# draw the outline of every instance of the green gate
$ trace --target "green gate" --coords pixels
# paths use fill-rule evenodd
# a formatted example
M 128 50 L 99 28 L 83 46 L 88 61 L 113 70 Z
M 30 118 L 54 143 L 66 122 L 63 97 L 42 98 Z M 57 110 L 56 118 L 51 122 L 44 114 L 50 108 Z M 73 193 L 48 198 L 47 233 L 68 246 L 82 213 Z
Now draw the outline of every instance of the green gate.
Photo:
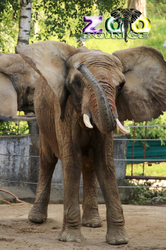
M 145 160 L 143 159 L 144 157 L 144 142 L 135 141 L 134 144 L 134 154 L 133 159 L 134 159 L 133 163 L 137 164 L 138 163 L 142 163 L 143 161 L 148 162 L 166 162 L 166 140 L 164 140 L 165 145 L 162 145 L 161 147 L 161 141 L 147 141 L 146 144 Z M 126 157 L 128 160 L 127 159 L 127 164 L 132 163 L 132 154 L 133 142 L 130 142 L 129 140 L 128 145 Z M 134 160 L 138 159 L 138 161 L 136 161 Z

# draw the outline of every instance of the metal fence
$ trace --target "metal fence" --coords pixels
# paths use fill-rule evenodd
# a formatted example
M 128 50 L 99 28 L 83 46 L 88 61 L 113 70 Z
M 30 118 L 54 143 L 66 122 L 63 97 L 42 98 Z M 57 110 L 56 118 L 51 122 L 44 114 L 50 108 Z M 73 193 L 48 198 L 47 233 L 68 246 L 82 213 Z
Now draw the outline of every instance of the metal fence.
M 151 127 L 151 128 L 156 127 L 164 127 L 166 130 L 166 125 L 147 125 L 147 122 L 146 124 L 141 126 L 136 126 L 134 123 L 134 126 L 129 126 L 130 128 L 134 128 L 133 131 L 133 137 L 129 139 L 127 138 L 114 138 L 114 141 L 123 140 L 127 141 L 132 144 L 132 150 L 131 155 L 128 155 L 129 146 L 127 151 L 126 158 L 118 158 L 120 157 L 114 158 L 114 162 L 118 162 L 120 163 L 125 161 L 127 166 L 127 164 L 131 165 L 131 175 L 126 175 L 125 179 L 135 179 L 139 180 L 141 179 L 146 180 L 150 179 L 157 180 L 166 180 L 166 169 L 165 171 L 165 175 L 163 176 L 146 176 L 145 174 L 145 170 L 146 166 L 145 163 L 152 164 L 150 163 L 155 163 L 166 162 L 166 142 L 166 138 L 156 139 L 147 139 L 147 129 Z M 29 161 L 29 159 L 39 159 L 39 155 L 31 155 L 24 153 L 25 154 L 19 153 L 14 153 L 13 151 L 12 155 L 8 152 L 5 154 L 0 153 L 0 164 L 1 162 L 2 157 L 4 157 L 10 161 L 12 156 L 15 159 L 21 158 L 23 163 L 27 161 Z M 163 155 L 160 154 L 155 157 L 148 157 L 148 153 L 149 149 L 146 148 L 146 143 L 153 142 L 157 142 L 161 143 L 162 140 L 165 144 L 165 145 L 161 146 Z M 135 133 L 138 128 L 141 129 L 139 128 L 145 129 L 145 135 L 144 139 L 135 138 Z M 142 164 L 142 174 L 140 175 L 134 175 L 134 168 L 136 167 L 135 164 Z M 142 148 L 142 155 L 137 156 L 137 152 L 138 148 L 137 149 L 136 144 L 140 144 Z M 37 184 L 37 178 L 36 181 L 31 181 L 31 177 L 30 179 L 23 181 L 28 184 L 35 185 Z M 21 181 L 17 180 L 7 180 L 6 178 L 6 182 L 7 181 L 18 183 Z M 130 186 L 126 186 L 127 189 Z M 2 181 L 1 177 L 0 181 Z M 123 186 L 119 187 L 122 188 Z
M 126 175 L 126 179 L 135 179 L 139 180 L 142 179 L 146 180 L 150 179 L 157 180 L 166 180 L 166 167 L 165 170 L 165 176 L 146 176 L 145 173 L 145 163 L 147 163 L 149 167 L 150 165 L 151 167 L 152 163 L 156 163 L 156 165 L 162 162 L 166 162 L 166 138 L 154 139 L 147 139 L 147 132 L 148 128 L 160 128 L 162 127 L 166 129 L 166 125 L 147 125 L 147 121 L 145 124 L 146 125 L 136 126 L 134 122 L 134 126 L 130 126 L 128 127 L 133 128 L 133 137 L 130 139 L 128 139 L 128 148 L 126 156 L 128 158 L 126 159 L 127 163 L 131 165 L 131 175 Z M 144 139 L 135 138 L 136 129 L 140 128 L 145 129 L 144 135 Z M 137 164 L 142 164 L 142 174 L 138 176 L 139 175 L 134 175 L 134 165 Z M 149 148 L 147 148 L 147 144 L 149 144 Z M 114 159 L 117 160 L 121 160 L 119 159 Z

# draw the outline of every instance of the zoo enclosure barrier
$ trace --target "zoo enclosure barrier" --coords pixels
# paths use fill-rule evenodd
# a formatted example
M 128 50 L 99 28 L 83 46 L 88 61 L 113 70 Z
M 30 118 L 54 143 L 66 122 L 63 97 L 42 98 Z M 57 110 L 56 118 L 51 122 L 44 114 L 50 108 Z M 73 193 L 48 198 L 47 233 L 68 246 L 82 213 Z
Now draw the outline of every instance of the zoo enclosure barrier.
M 156 163 L 157 164 L 162 162 L 166 162 L 166 138 L 156 139 L 147 139 L 147 132 L 148 128 L 153 128 L 157 127 L 158 129 L 161 128 L 165 128 L 166 130 L 166 125 L 147 125 L 146 121 L 145 124 L 146 125 L 136 126 L 134 121 L 134 126 L 130 126 L 128 127 L 133 128 L 133 137 L 132 139 L 128 139 L 128 147 L 126 155 L 127 160 L 127 164 L 131 164 L 131 175 L 126 175 L 126 179 L 135 179 L 139 180 L 142 179 L 146 180 L 150 179 L 157 180 L 166 180 L 166 170 L 165 172 L 165 176 L 146 176 L 145 173 L 145 163 L 148 163 L 148 167 L 152 165 L 152 163 Z M 134 163 L 135 164 L 139 164 L 142 163 L 142 175 L 137 176 L 133 174 Z M 145 128 L 144 139 L 141 139 L 135 138 L 136 130 L 138 128 Z
M 119 188 L 130 188 L 130 186 L 126 185 L 124 181 L 121 180 L 130 179 L 159 179 L 166 180 L 166 176 L 145 176 L 144 169 L 145 171 L 145 162 L 148 162 L 150 164 L 153 162 L 166 162 L 166 145 L 161 147 L 163 153 L 161 156 L 161 149 L 156 157 L 153 152 L 151 157 L 148 153 L 149 149 L 146 149 L 146 143 L 153 142 L 157 142 L 161 145 L 161 140 L 166 143 L 166 139 L 147 139 L 146 136 L 148 127 L 162 127 L 166 128 L 166 125 L 146 125 L 140 126 L 129 126 L 134 127 L 133 138 L 129 140 L 126 136 L 114 137 L 114 146 L 117 142 L 120 146 L 120 151 L 116 145 L 116 154 L 114 151 L 114 159 L 115 165 L 117 172 L 117 179 L 121 179 L 118 184 Z M 27 185 L 34 186 L 33 190 L 35 191 L 37 183 L 38 177 L 38 167 L 39 157 L 38 152 L 34 153 L 34 149 L 26 148 L 31 144 L 29 136 L 28 143 L 26 140 L 20 148 L 20 152 L 16 149 L 18 142 L 16 144 L 11 150 L 1 151 L 2 145 L 0 147 L 0 183 L 4 181 L 10 185 Z M 134 176 L 133 171 L 134 163 L 143 163 L 143 176 Z M 145 139 L 139 139 L 135 138 L 135 130 L 138 128 L 145 128 Z M 52 186 L 62 186 L 62 174 L 58 173 L 58 177 L 54 178 Z M 126 175 L 126 164 L 131 164 L 131 176 Z M 120 154 L 126 146 L 122 142 L 128 142 L 128 147 L 125 152 L 126 153 Z M 137 156 L 138 149 L 137 144 L 139 144 L 142 148 L 141 154 Z M 9 140 L 13 136 L 8 136 Z M 128 148 L 132 148 L 130 153 Z M 140 142 L 143 143 L 143 147 L 141 146 Z M 20 138 L 20 135 L 15 137 Z M 24 134 L 23 137 L 27 137 Z M 2 136 L 1 139 L 6 136 Z M 3 168 L 3 163 L 5 165 Z M 124 166 L 122 170 L 122 165 Z M 152 146 L 149 147 L 152 148 Z

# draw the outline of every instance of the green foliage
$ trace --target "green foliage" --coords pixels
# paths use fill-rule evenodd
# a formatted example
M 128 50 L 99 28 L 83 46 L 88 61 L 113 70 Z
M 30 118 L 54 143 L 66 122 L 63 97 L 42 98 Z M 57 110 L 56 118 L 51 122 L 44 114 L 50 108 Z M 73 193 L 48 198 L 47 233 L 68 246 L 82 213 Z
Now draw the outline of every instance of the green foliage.
M 4 121 L 0 121 L 0 136 L 11 135 L 17 135 L 28 134 L 29 132 L 29 127 L 27 122 L 25 121 L 20 121 L 16 123 L 14 122 Z M 25 114 L 23 113 L 25 112 L 20 112 L 21 115 Z
M 87 16 L 94 15 L 94 13 L 104 14 L 106 12 L 110 12 L 113 8 L 118 7 L 122 5 L 124 1 L 120 0 L 116 1 L 114 0 L 110 1 L 98 0 L 94 2 L 93 0 L 88 1 L 84 0 L 75 0 L 73 1 L 69 0 L 65 0 L 53 1 L 47 0 L 35 2 L 33 6 L 33 13 L 36 18 L 32 18 L 35 23 L 36 19 L 40 26 L 37 36 L 37 40 L 47 40 L 54 36 L 58 40 L 66 43 L 69 39 L 69 37 L 75 37 L 78 41 L 82 34 L 82 30 L 85 25 L 83 21 L 83 16 Z M 45 22 L 42 22 L 39 15 L 37 14 L 39 9 L 43 11 L 43 14 L 45 18 Z
M 68 37 L 70 37 L 75 35 L 77 36 L 81 31 L 82 23 L 83 23 L 82 19 L 85 14 L 90 15 L 91 13 L 92 1 L 77 1 L 79 0 L 73 1 L 50 1 L 46 0 L 41 2 L 41 5 L 43 8 L 46 19 L 45 20 L 45 29 L 43 34 L 40 35 L 44 37 L 44 41 L 50 38 L 51 35 L 56 36 L 59 41 L 66 42 L 65 36 L 68 35 Z
M 164 114 L 160 116 L 156 119 L 152 119 L 152 121 L 147 122 L 147 125 L 157 125 L 154 127 L 148 127 L 147 129 L 147 133 L 146 138 L 149 139 L 166 139 L 166 126 L 156 126 L 159 125 L 166 125 L 166 112 L 164 112 Z M 137 127 L 136 129 L 135 127 L 135 138 L 138 139 L 144 139 L 145 137 L 145 128 L 141 127 Z M 126 136 L 130 139 L 133 137 L 133 132 L 134 128 L 131 127 L 130 130 L 130 134 Z M 126 121 L 125 124 L 127 126 L 134 126 L 134 122 L 132 121 Z M 145 125 L 145 122 L 140 122 L 142 123 L 135 123 L 135 126 L 140 126 Z M 161 143 L 163 143 L 162 140 Z
M 0 136 L 11 135 L 18 135 L 27 134 L 29 133 L 29 129 L 27 123 L 25 122 L 17 122 L 19 123 L 4 121 L 0 121 Z
M 166 0 L 148 0 L 147 9 L 149 13 L 150 11 L 150 16 L 152 17 L 157 15 L 157 18 L 165 17 L 166 11 Z
M 0 136 L 11 135 L 18 135 L 27 134 L 29 133 L 29 129 L 27 123 L 25 122 L 17 122 L 19 123 L 4 121 L 0 121 Z
M 166 4 L 166 0 L 148 0 L 148 2 L 153 4 L 154 5 L 156 4 L 161 5 L 159 4 L 163 5 L 161 4 Z
M 138 181 L 134 181 L 134 184 L 133 181 L 128 181 L 130 185 L 137 186 L 139 187 L 135 189 L 136 193 L 135 197 L 129 202 L 136 205 L 148 205 L 161 204 L 166 203 L 166 189 L 164 188 L 157 188 L 158 184 L 156 187 L 151 187 L 156 183 L 154 182 L 146 181 L 141 183 Z
M 5 10 L 6 6 L 7 6 L 8 0 L 1 0 L 0 5 L 0 12 L 3 12 Z
M 19 14 L 18 1 L 6 1 L 2 1 L 0 5 L 0 48 L 0 52 L 3 53 L 14 53 L 18 35 L 18 16 Z M 13 5 L 10 3 L 11 2 L 13 3 Z M 2 4 L 6 3 L 5 4 L 5 5 Z M 5 8 L 2 7 L 5 6 Z
M 82 35 L 82 29 L 85 25 L 83 21 L 83 15 L 103 15 L 105 19 L 109 17 L 111 10 L 123 5 L 127 1 L 121 0 L 116 1 L 102 0 L 97 0 L 94 5 L 92 1 L 72 1 L 68 0 L 64 1 L 38 0 L 33 0 L 32 11 L 32 17 L 30 39 L 30 43 L 49 39 L 50 40 L 55 40 L 64 41 L 76 47 L 76 42 Z M 162 45 L 164 41 L 163 35 L 165 31 L 166 22 L 164 9 L 166 8 L 164 0 L 158 1 L 147 0 L 147 16 L 150 18 L 152 26 L 148 39 L 129 39 L 128 43 L 126 44 L 123 39 L 91 39 L 86 42 L 86 47 L 91 48 L 100 49 L 107 53 L 111 53 L 116 50 L 139 46 L 142 45 L 151 46 L 160 50 L 166 56 L 166 49 Z M 21 0 L 1 0 L 0 6 L 6 6 L 5 7 L 0 7 L 0 18 L 4 20 L 0 24 L 0 52 L 7 53 L 14 53 L 14 49 L 17 42 L 18 30 L 19 4 Z M 161 12 L 155 12 L 155 6 L 160 6 Z M 104 20 L 102 24 L 104 30 Z
M 135 188 L 135 194 L 134 198 L 130 201 L 130 203 L 140 205 L 145 205 L 162 203 L 166 203 L 166 188 L 159 188 L 157 187 L 164 185 L 159 181 L 154 181 L 134 180 L 127 180 L 128 185 L 138 186 L 138 188 Z M 150 167 L 147 163 L 146 163 L 144 167 L 146 176 L 166 176 L 166 163 L 155 164 L 154 162 Z M 133 167 L 133 175 L 142 175 L 143 169 L 143 165 L 141 164 L 134 164 Z M 126 175 L 131 175 L 131 168 L 130 164 L 128 164 L 126 170 Z
M 18 17 L 18 11 L 20 7 L 20 0 L 1 0 L 0 3 L 0 14 L 1 14 L 9 8 L 9 6 L 11 6 L 13 10 L 13 18 L 17 19 Z M 0 16 L 0 20 L 1 22 L 1 18 Z
M 109 13 L 113 10 L 121 7 L 121 9 L 124 5 L 126 1 L 124 0 L 113 1 L 107 0 L 96 0 L 95 3 L 97 6 L 99 11 L 99 15 L 102 15 L 107 13 L 111 14 Z

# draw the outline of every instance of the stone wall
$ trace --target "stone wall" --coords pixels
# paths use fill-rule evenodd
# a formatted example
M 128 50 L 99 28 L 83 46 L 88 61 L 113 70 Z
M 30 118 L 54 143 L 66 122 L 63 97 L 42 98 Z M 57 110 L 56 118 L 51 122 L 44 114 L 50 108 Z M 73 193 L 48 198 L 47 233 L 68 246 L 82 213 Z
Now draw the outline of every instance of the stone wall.
M 31 143 L 31 140 L 29 135 L 25 136 L 6 136 L 0 137 L 0 188 L 15 192 L 16 195 L 19 194 L 19 197 L 23 199 L 34 201 L 34 200 L 39 172 L 39 155 L 38 150 L 35 149 Z M 129 194 L 127 194 L 123 187 L 121 187 L 125 185 L 125 181 L 126 163 L 125 158 L 127 147 L 127 141 L 122 139 L 127 138 L 122 135 L 115 135 L 114 138 L 114 151 L 115 167 L 120 196 L 121 200 L 124 201 L 128 198 Z M 51 196 L 50 198 L 51 202 L 58 203 L 63 203 L 63 185 L 62 172 L 61 161 L 59 160 L 56 166 L 53 177 L 52 182 Z M 98 199 L 99 203 L 104 203 L 104 201 L 99 185 L 98 186 Z M 82 200 L 82 180 L 81 178 L 80 189 L 80 200 Z M 2 196 L 0 197 L 4 198 L 4 194 L 0 196 Z M 120 161 L 116 160 L 120 158 Z

